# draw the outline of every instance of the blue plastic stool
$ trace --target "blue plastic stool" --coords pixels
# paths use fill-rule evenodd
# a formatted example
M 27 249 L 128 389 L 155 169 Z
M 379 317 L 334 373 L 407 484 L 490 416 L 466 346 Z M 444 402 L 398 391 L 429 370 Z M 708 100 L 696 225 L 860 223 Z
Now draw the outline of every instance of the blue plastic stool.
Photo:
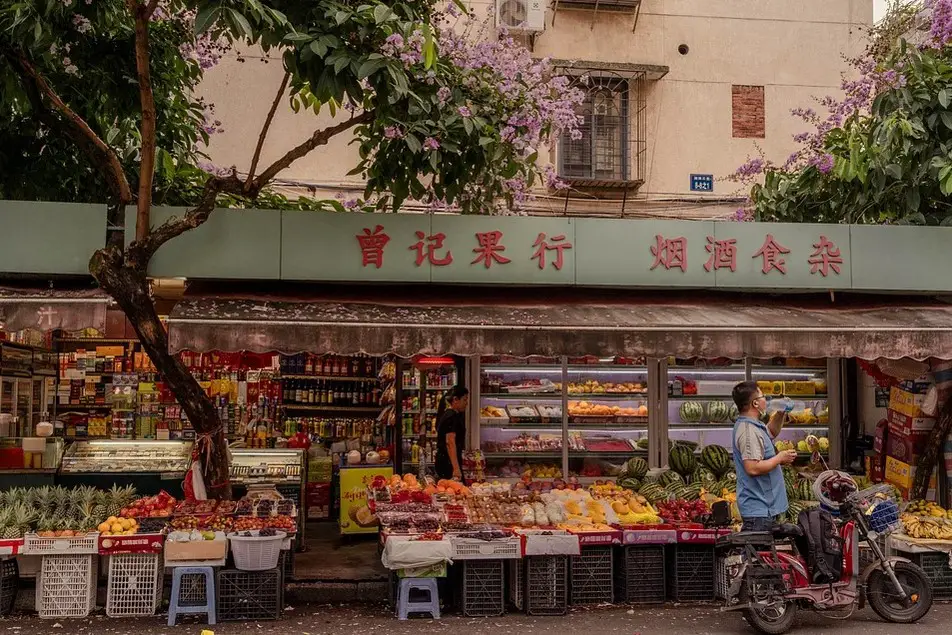
M 178 615 L 193 614 L 207 614 L 207 624 L 216 625 L 216 608 L 215 575 L 213 567 L 174 567 L 168 618 L 168 626 L 175 626 Z M 188 575 L 202 575 L 205 580 L 205 597 L 204 604 L 197 603 L 193 604 L 187 603 L 183 604 L 181 594 L 182 577 Z
M 440 619 L 439 595 L 437 582 L 436 578 L 405 578 L 400 581 L 397 611 L 399 620 L 407 620 L 410 613 L 429 613 L 433 619 Z M 428 599 L 424 601 L 410 601 L 410 591 L 424 592 L 428 594 Z

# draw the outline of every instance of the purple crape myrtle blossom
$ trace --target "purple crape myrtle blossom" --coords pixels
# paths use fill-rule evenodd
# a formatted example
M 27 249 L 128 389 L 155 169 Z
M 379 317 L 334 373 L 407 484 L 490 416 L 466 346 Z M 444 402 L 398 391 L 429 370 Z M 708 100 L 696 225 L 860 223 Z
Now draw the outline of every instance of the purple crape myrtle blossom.
M 423 143 L 423 149 L 428 150 L 437 150 L 441 147 L 439 141 L 432 137 L 427 137 Z

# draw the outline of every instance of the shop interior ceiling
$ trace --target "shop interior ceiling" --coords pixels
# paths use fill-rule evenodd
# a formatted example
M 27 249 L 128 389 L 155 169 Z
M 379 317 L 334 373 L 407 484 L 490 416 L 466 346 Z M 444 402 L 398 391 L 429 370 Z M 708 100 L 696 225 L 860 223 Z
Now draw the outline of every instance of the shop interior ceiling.
M 782 356 L 884 358 L 952 358 L 952 304 L 923 296 L 802 295 L 731 294 L 706 292 L 678 293 L 570 288 L 503 288 L 412 286 L 269 285 L 262 289 L 246 283 L 231 285 L 192 284 L 169 318 L 172 351 L 190 350 L 317 351 L 345 354 L 428 354 L 542 356 L 621 355 L 631 356 L 774 357 Z

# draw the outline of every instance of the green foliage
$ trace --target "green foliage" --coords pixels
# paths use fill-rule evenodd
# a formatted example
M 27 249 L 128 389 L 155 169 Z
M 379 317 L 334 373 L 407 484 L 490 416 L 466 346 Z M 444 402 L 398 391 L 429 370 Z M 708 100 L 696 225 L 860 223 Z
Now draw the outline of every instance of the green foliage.
M 204 72 L 224 47 L 255 45 L 280 52 L 290 79 L 290 107 L 297 113 L 329 111 L 338 121 L 362 112 L 371 114 L 347 133 L 354 135 L 361 159 L 352 172 L 367 179 L 364 206 L 395 211 L 408 197 L 469 212 L 487 212 L 501 201 L 517 204 L 536 177 L 534 153 L 540 144 L 574 126 L 575 92 L 546 76 L 546 65 L 532 62 L 530 55 L 494 58 L 492 49 L 480 50 L 484 61 L 466 52 L 434 0 L 378 1 L 322 0 L 302 3 L 285 0 L 164 0 L 149 22 L 149 49 L 158 127 L 154 202 L 174 204 L 194 204 L 206 178 L 197 168 L 208 158 L 201 153 L 217 126 L 210 107 L 195 96 Z M 11 57 L 22 57 L 119 157 L 134 192 L 139 168 L 141 114 L 134 48 L 134 15 L 128 0 L 12 0 L 0 6 L 0 197 L 105 202 L 110 196 L 100 168 L 38 108 Z M 257 188 L 253 200 L 237 195 L 221 196 L 221 204 L 342 209 L 338 202 L 293 201 Z M 58 119 L 64 117 L 43 97 L 44 106 Z

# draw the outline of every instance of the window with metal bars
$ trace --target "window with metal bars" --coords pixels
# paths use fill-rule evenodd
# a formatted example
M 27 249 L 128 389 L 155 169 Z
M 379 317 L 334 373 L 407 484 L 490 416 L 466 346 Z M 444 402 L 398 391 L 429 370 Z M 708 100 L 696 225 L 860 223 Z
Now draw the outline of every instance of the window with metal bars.
M 577 113 L 583 118 L 579 128 L 581 137 L 575 140 L 568 135 L 563 136 L 560 145 L 560 176 L 566 179 L 588 179 L 602 181 L 625 181 L 629 179 L 629 99 L 630 85 L 627 79 L 593 80 Z

